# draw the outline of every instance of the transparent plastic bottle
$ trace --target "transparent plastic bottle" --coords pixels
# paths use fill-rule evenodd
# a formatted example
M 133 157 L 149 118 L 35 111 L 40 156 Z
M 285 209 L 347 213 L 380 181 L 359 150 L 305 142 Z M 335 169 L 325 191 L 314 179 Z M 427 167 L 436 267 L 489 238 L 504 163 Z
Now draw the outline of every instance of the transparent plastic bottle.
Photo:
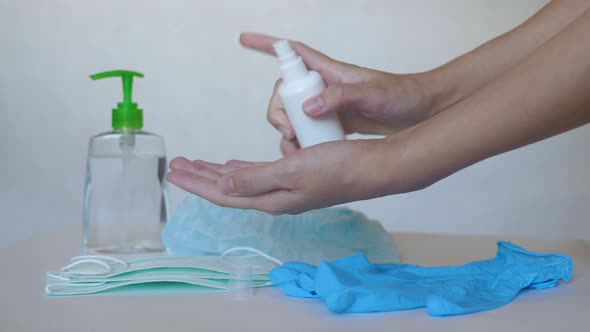
M 142 131 L 142 113 L 137 104 L 131 103 L 131 84 L 126 81 L 142 74 L 126 71 L 114 71 L 90 76 L 94 79 L 119 76 L 123 77 L 125 101 L 118 104 L 120 108 L 113 110 L 113 130 L 93 137 L 89 141 L 84 204 L 83 243 L 85 251 L 96 253 L 144 253 L 164 250 L 160 237 L 161 230 L 167 219 L 167 203 L 165 175 L 167 167 L 164 142 L 160 136 Z

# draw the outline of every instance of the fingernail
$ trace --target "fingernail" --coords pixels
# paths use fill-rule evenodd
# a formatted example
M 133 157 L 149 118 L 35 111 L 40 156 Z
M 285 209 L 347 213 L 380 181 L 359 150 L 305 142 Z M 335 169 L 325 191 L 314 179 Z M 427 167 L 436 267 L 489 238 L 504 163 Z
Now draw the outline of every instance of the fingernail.
M 172 171 L 168 173 L 166 177 L 167 181 L 171 183 L 174 183 L 174 177 L 176 173 L 173 171 Z
M 324 105 L 323 101 L 321 97 L 318 96 L 308 100 L 304 103 L 303 108 L 304 112 L 310 115 L 316 115 L 320 114 L 322 110 Z
M 233 176 L 224 176 L 219 180 L 219 184 L 221 192 L 224 194 L 232 194 L 236 192 Z
M 170 169 L 175 169 L 178 163 L 183 162 L 181 161 L 185 158 L 181 157 L 175 157 L 170 161 L 169 166 Z

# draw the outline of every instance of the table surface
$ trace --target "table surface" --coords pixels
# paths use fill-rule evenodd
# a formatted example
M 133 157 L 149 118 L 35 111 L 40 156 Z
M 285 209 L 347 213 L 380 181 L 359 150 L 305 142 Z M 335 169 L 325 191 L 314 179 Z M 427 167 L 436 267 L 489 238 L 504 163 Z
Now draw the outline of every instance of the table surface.
M 0 331 L 184 331 L 302 331 L 306 330 L 339 331 L 358 331 L 363 328 L 369 331 L 423 331 L 435 329 L 440 331 L 558 331 L 568 327 L 575 331 L 590 331 L 590 243 L 580 240 L 428 234 L 398 234 L 394 236 L 405 262 L 427 266 L 440 265 L 457 265 L 494 256 L 498 239 L 511 241 L 533 251 L 563 253 L 573 258 L 575 267 L 574 278 L 567 284 L 560 284 L 557 288 L 526 292 L 509 304 L 494 310 L 470 315 L 441 318 L 430 317 L 424 309 L 385 313 L 335 315 L 329 312 L 320 300 L 288 298 L 277 288 L 257 289 L 253 297 L 240 302 L 226 292 L 135 295 L 114 295 L 48 298 L 44 294 L 44 273 L 62 266 L 72 256 L 79 253 L 79 231 L 69 230 L 58 233 L 43 235 L 0 250 L 1 281 L 0 286 Z

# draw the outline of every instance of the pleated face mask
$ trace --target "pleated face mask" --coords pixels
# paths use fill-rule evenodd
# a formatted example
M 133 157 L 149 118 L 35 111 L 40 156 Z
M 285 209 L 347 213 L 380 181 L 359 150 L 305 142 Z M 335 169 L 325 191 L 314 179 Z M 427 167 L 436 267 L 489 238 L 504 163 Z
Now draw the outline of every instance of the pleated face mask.
M 227 290 L 241 288 L 248 289 L 267 286 L 271 285 L 268 275 L 273 268 L 281 264 L 281 262 L 265 254 L 249 248 L 234 248 L 219 256 L 207 256 L 177 257 L 166 255 L 161 255 L 139 259 L 127 260 L 106 256 L 91 255 L 74 257 L 71 263 L 64 267 L 58 272 L 46 272 L 46 294 L 54 296 L 77 295 L 91 294 L 125 286 L 150 283 L 181 283 L 199 286 L 211 290 Z M 233 256 L 229 253 L 245 250 L 257 252 L 254 254 Z

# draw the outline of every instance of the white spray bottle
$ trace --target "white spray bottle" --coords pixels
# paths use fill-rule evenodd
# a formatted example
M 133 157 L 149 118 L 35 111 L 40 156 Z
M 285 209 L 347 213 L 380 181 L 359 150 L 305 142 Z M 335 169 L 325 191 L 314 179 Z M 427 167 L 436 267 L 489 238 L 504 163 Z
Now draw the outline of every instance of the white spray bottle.
M 274 49 L 279 61 L 280 69 L 283 81 L 278 90 L 278 94 L 281 100 L 299 143 L 301 148 L 304 148 L 321 143 L 346 139 L 345 135 L 336 113 L 318 118 L 312 118 L 303 112 L 303 103 L 312 97 L 319 96 L 325 88 L 323 80 L 319 73 L 308 70 L 300 56 L 298 56 L 292 48 L 287 40 L 280 40 L 273 44 Z

